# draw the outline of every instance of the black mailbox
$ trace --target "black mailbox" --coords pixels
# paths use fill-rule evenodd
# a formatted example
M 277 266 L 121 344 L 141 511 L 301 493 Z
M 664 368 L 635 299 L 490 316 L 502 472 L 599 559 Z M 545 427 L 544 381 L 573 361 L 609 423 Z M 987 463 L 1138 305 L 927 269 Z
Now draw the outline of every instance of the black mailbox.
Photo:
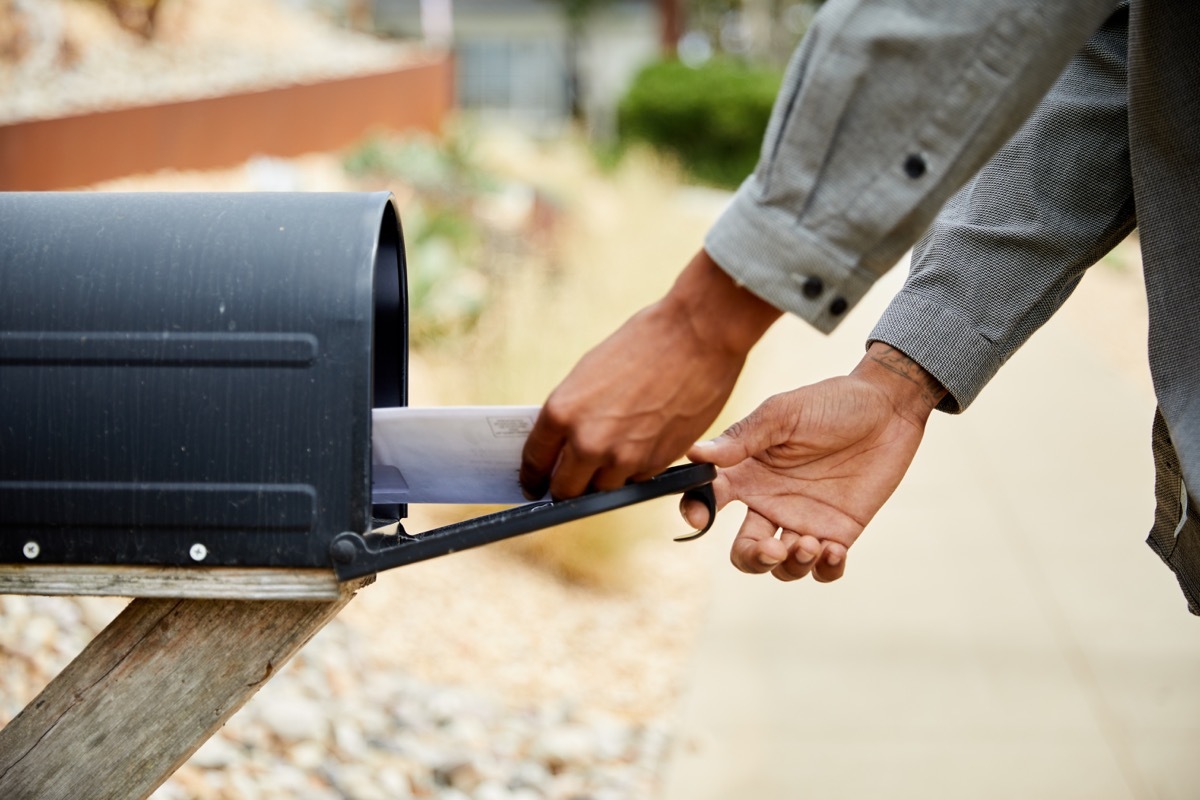
M 404 250 L 399 219 L 389 194 L 0 194 L 0 563 L 311 567 L 333 569 L 341 580 L 499 539 L 663 494 L 703 489 L 714 475 L 707 464 L 678 468 L 648 482 L 569 501 L 530 504 L 422 534 L 373 534 L 371 492 L 371 409 L 406 404 L 407 317 Z

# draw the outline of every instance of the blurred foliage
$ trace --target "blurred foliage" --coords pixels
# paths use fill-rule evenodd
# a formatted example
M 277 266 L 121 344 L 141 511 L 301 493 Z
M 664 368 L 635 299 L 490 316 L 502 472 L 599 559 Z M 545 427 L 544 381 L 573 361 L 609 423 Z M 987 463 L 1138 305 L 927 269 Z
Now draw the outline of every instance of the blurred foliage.
M 498 180 L 479 166 L 474 154 L 474 139 L 467 128 L 455 128 L 440 140 L 417 137 L 399 137 L 383 135 L 370 137 L 348 153 L 343 160 L 343 166 L 349 174 L 356 177 L 373 176 L 399 179 L 423 194 L 435 196 L 445 202 L 464 201 L 481 192 L 492 191 L 498 187 Z
M 824 0 L 687 0 L 688 35 L 694 42 L 696 37 L 703 39 L 711 52 L 748 60 L 754 63 L 783 67 Z
M 690 175 L 702 182 L 729 188 L 735 187 L 752 172 L 756 164 L 773 103 L 781 83 L 781 73 L 771 69 L 753 67 L 728 59 L 713 59 L 693 68 L 675 60 L 662 61 L 646 67 L 639 73 L 619 107 L 619 134 L 623 144 L 641 140 L 677 158 Z
M 475 265 L 480 237 L 470 218 L 451 209 L 431 207 L 414 200 L 406 206 L 403 220 L 407 258 L 410 340 L 414 348 L 428 346 L 472 330 L 489 297 L 489 279 Z
M 460 132 L 440 140 L 378 136 L 370 138 L 343 156 L 343 167 L 349 175 L 360 180 L 382 182 L 390 186 L 401 183 L 412 189 L 402 211 L 408 274 L 410 341 L 414 347 L 428 346 L 466 332 L 473 327 L 488 299 L 490 278 L 478 264 L 489 233 L 478 218 L 475 207 L 480 197 L 496 190 L 500 184 L 478 166 L 472 154 L 470 138 Z

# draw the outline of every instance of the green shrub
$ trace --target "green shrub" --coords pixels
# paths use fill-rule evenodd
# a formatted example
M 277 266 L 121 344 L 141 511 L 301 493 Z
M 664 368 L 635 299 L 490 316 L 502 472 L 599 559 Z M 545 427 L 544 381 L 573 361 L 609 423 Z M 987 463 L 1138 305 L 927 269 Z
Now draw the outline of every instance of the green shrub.
M 714 59 L 698 67 L 690 67 L 673 60 L 652 64 L 640 72 L 619 107 L 619 131 L 622 142 L 643 141 L 678 158 L 685 169 L 699 181 L 726 187 L 735 187 L 752 172 L 756 164 L 773 103 L 781 82 L 780 73 L 725 59 Z
M 414 191 L 402 193 L 404 206 L 402 211 L 408 270 L 409 334 L 412 347 L 419 348 L 448 341 L 472 329 L 489 298 L 489 277 L 479 265 L 481 249 L 489 231 L 477 217 L 475 206 L 480 197 L 491 191 L 495 181 L 479 167 L 470 151 L 469 142 L 461 136 L 449 136 L 439 141 L 425 138 L 371 136 L 343 155 L 342 164 L 346 173 L 372 189 L 405 185 Z

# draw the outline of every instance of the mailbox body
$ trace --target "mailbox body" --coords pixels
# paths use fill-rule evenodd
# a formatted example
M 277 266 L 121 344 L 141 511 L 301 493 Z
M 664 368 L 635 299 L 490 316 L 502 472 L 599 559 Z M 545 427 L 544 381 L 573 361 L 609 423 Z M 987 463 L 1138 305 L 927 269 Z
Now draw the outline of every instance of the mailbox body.
M 330 567 L 330 542 L 341 532 L 366 533 L 370 525 L 370 409 L 404 404 L 406 392 L 406 283 L 401 228 L 391 196 L 382 194 L 70 194 L 0 194 L 0 563 L 220 565 Z

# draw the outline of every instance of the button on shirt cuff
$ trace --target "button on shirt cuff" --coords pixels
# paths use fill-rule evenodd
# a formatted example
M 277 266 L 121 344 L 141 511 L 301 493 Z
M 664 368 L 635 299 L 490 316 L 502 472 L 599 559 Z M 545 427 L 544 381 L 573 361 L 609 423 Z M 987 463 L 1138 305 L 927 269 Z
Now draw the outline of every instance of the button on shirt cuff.
M 788 212 L 757 202 L 756 178 L 752 176 L 738 190 L 731 203 L 706 236 L 705 249 L 718 265 L 738 283 L 780 310 L 800 316 L 822 332 L 829 333 L 862 298 L 875 280 L 875 276 L 855 268 L 845 257 L 800 224 Z

